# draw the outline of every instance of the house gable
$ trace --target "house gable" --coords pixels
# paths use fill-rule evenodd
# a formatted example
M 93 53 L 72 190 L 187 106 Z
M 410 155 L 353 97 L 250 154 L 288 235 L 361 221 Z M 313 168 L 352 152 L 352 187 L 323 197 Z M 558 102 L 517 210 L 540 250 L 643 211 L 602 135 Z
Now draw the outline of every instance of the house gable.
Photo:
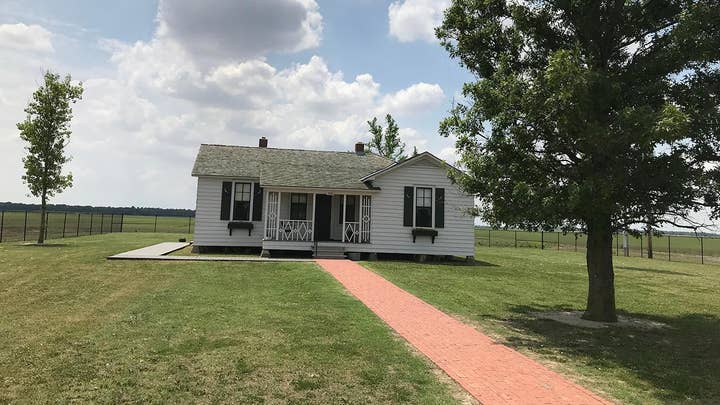
M 449 170 L 460 171 L 456 168 L 429 152 L 424 152 L 417 155 L 399 162 L 398 162 L 369 174 L 360 179 L 364 182 L 373 181 L 380 177 L 392 172 L 403 169 L 420 165 L 440 167 Z

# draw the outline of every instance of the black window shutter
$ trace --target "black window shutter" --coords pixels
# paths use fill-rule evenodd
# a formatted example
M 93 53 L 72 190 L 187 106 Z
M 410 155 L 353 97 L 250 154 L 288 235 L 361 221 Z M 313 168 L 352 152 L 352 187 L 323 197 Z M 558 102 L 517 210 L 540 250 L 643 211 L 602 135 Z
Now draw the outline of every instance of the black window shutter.
M 232 182 L 222 182 L 221 202 L 221 206 L 220 219 L 223 220 L 230 220 L 230 215 L 232 187 Z
M 434 220 L 436 228 L 444 228 L 444 206 L 445 192 L 444 188 L 435 188 L 435 218 Z
M 403 226 L 407 226 L 412 227 L 413 225 L 413 210 L 414 188 L 411 186 L 404 186 L 404 203 L 403 222 Z
M 254 191 L 253 204 L 252 221 L 262 221 L 263 197 L 263 190 L 259 183 L 254 183 Z

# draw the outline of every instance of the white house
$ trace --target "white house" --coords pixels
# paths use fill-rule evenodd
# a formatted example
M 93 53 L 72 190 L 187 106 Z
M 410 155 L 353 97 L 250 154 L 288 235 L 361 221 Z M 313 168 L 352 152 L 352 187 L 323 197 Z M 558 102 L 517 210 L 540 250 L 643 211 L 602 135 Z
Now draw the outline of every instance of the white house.
M 387 253 L 422 255 L 446 255 L 472 257 L 474 253 L 474 219 L 468 211 L 473 205 L 473 197 L 463 193 L 448 178 L 448 170 L 456 170 L 432 154 L 426 152 L 398 163 L 365 151 L 362 143 L 355 144 L 355 152 L 322 151 L 268 148 L 266 138 L 261 138 L 258 147 L 202 144 L 199 150 L 192 173 L 198 180 L 194 245 L 200 249 L 215 247 L 258 247 L 267 255 L 275 251 L 310 251 L 317 257 L 341 257 L 346 254 Z

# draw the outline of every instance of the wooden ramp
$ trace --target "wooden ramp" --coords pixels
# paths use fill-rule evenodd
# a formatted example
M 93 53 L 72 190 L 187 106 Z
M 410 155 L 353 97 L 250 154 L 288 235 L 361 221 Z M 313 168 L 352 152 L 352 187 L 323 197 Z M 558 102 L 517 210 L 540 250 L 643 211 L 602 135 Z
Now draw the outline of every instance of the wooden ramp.
M 157 244 L 134 250 L 121 253 L 108 257 L 108 259 L 137 259 L 156 258 L 159 256 L 164 256 L 168 254 L 184 248 L 191 244 L 188 242 L 163 242 Z

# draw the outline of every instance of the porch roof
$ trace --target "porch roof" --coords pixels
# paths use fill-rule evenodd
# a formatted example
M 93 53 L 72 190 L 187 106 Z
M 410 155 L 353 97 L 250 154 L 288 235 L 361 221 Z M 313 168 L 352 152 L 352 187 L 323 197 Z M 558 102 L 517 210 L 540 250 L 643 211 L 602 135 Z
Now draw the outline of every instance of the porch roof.
M 360 178 L 392 165 L 393 161 L 372 153 L 358 154 L 354 152 L 320 151 L 288 149 L 202 144 L 198 153 L 192 173 L 193 176 L 210 176 L 258 178 L 262 186 L 343 189 L 367 190 L 371 187 Z

